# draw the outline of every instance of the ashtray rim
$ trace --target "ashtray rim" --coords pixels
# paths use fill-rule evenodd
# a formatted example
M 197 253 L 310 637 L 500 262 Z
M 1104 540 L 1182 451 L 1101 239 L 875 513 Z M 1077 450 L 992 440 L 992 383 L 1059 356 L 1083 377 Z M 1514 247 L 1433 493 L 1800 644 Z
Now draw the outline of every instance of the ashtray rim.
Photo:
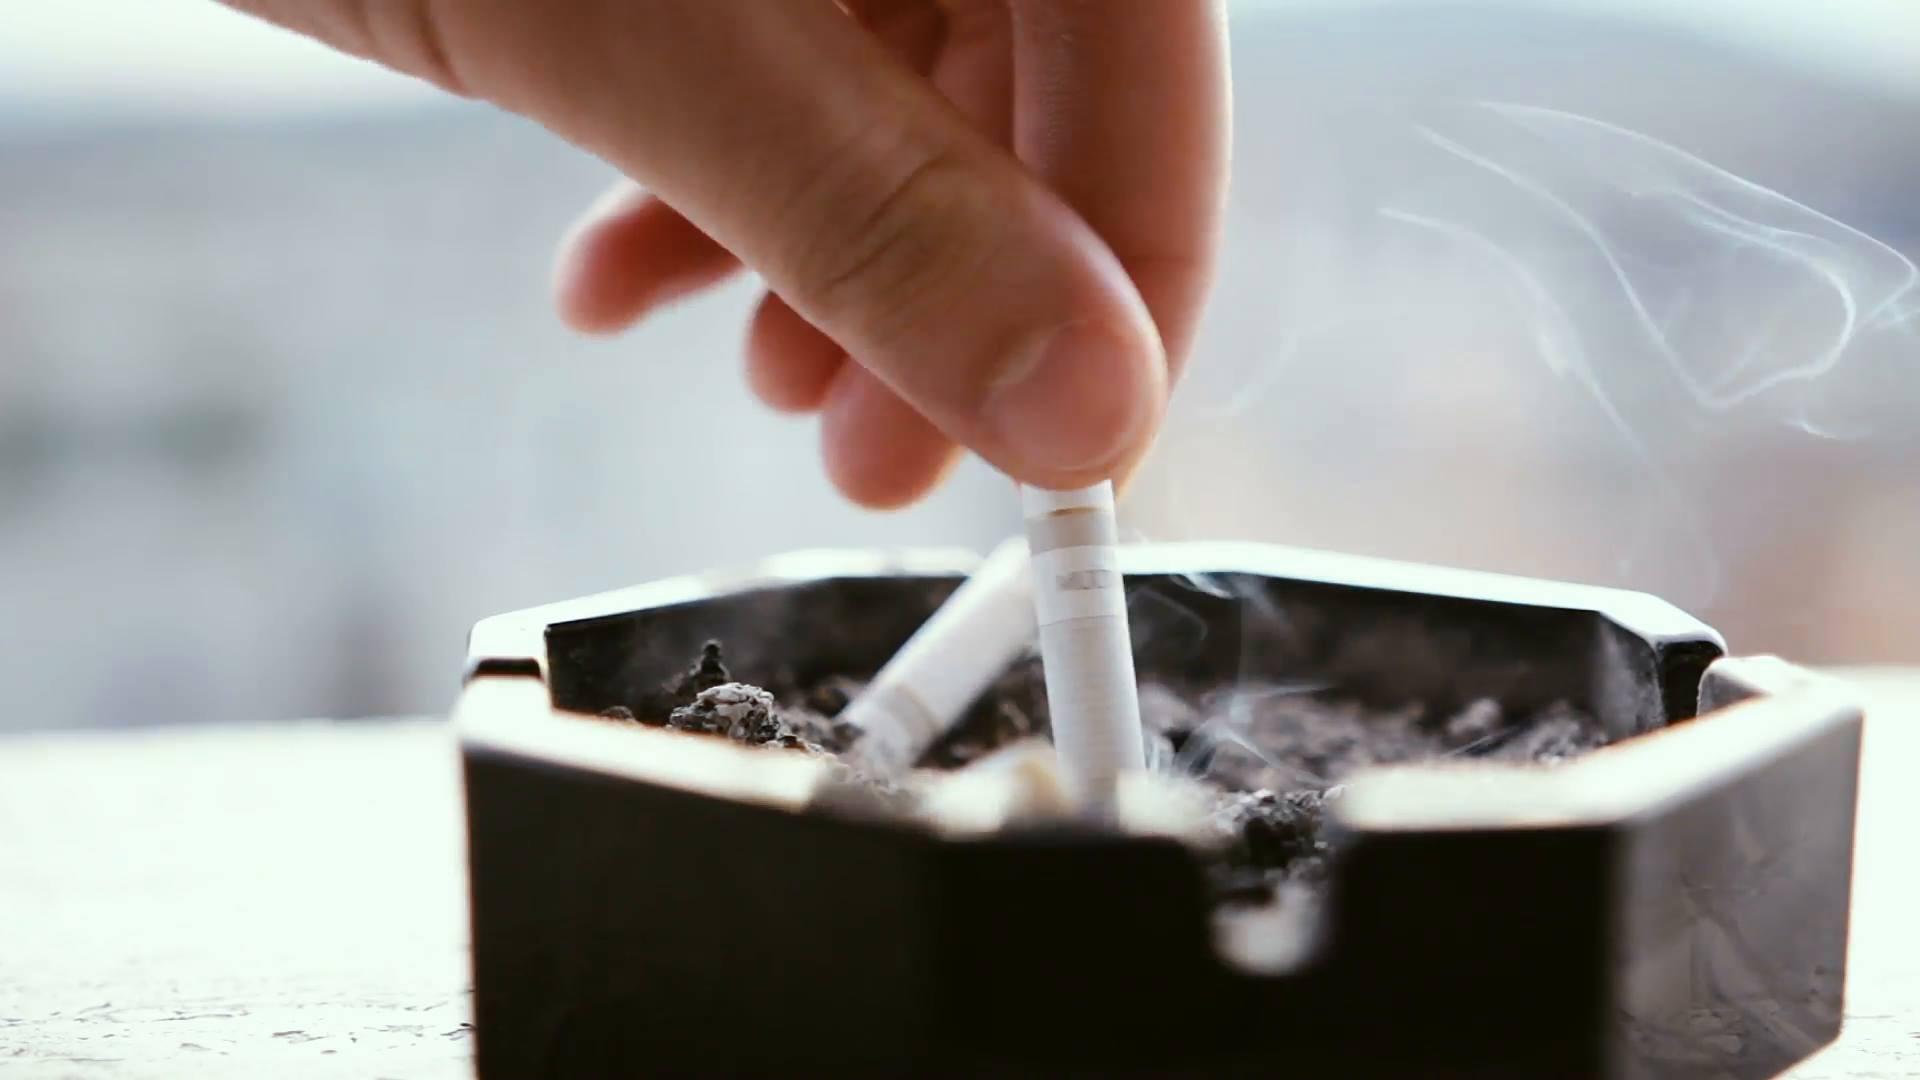
M 1718 631 L 1662 598 L 1641 591 L 1251 541 L 1151 541 L 1121 546 L 1122 573 L 1183 575 L 1248 574 L 1391 592 L 1411 593 L 1598 614 L 1624 628 L 1650 638 L 1686 637 L 1709 642 L 1724 652 L 1727 644 Z M 547 674 L 544 636 L 549 627 L 708 599 L 725 594 L 831 578 L 932 577 L 966 575 L 982 557 L 966 548 L 905 547 L 901 548 L 809 548 L 770 556 L 741 567 L 680 575 L 499 614 L 479 620 L 470 631 L 464 682 L 482 674 Z
M 452 721 L 464 748 L 509 753 L 704 795 L 797 811 L 831 779 L 827 763 L 675 732 L 619 727 L 553 706 L 545 690 L 548 667 L 544 635 L 552 627 L 713 599 L 748 591 L 839 578 L 964 576 L 980 557 L 961 548 L 901 549 L 804 549 L 763 559 L 744 569 L 684 575 L 488 617 L 472 629 L 466 678 Z M 1771 657 L 1722 656 L 1709 664 L 1700 694 L 1722 705 L 1751 697 L 1786 698 L 1785 704 L 1751 712 L 1765 724 L 1706 715 L 1622 741 L 1549 771 L 1520 764 L 1417 764 L 1369 769 L 1350 777 L 1335 817 L 1346 829 L 1369 832 L 1601 826 L 1644 814 L 1777 755 L 1858 713 L 1859 705 L 1842 684 Z M 1648 640 L 1700 641 L 1724 652 L 1722 635 L 1667 601 L 1643 592 L 1251 542 L 1154 542 L 1124 547 L 1121 568 L 1130 575 L 1244 574 L 1309 581 L 1354 588 L 1593 613 Z M 1636 783 L 1619 782 L 1625 769 L 1637 772 Z M 973 841 L 927 833 L 938 842 Z

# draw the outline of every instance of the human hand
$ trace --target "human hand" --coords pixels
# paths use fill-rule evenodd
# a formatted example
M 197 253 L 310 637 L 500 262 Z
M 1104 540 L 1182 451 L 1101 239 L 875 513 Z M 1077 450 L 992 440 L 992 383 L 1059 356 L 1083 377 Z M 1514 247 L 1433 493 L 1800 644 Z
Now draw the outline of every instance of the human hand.
M 821 412 L 824 463 L 840 490 L 867 506 L 902 506 L 931 489 L 966 446 L 1021 482 L 1066 489 L 1127 473 L 1151 443 L 1210 285 L 1225 186 L 1228 106 L 1224 15 L 1218 0 L 576 0 L 227 0 L 241 8 L 350 52 L 530 117 L 634 178 L 595 205 L 562 245 L 556 301 L 577 328 L 608 333 L 749 266 L 768 284 L 747 336 L 749 382 L 776 409 Z

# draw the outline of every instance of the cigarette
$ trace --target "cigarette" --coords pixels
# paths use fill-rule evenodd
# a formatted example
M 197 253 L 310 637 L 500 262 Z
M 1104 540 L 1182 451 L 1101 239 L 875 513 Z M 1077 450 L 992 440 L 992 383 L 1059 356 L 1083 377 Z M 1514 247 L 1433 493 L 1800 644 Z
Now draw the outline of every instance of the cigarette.
M 871 775 L 888 778 L 908 770 L 940 736 L 953 727 L 979 696 L 1031 646 L 1035 635 L 1035 615 L 1027 543 L 1018 536 L 1000 544 L 882 668 L 863 693 L 847 705 L 840 716 L 863 731 L 848 753 L 854 764 Z
M 1053 737 L 1067 789 L 1078 805 L 1100 813 L 1113 805 L 1122 776 L 1144 769 L 1145 759 L 1139 700 L 1129 632 L 1123 579 L 1119 568 L 1113 488 L 1106 483 L 1069 492 L 1022 487 L 1026 535 L 1031 553 L 1034 603 Z

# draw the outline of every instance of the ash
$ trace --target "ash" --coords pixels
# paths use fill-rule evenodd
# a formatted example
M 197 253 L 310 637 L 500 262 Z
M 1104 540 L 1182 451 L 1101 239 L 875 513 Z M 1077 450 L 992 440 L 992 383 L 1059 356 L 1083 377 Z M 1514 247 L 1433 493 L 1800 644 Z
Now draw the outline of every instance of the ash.
M 1606 744 L 1605 732 L 1594 718 L 1562 702 L 1531 712 L 1514 712 L 1487 698 L 1453 711 L 1436 711 L 1418 702 L 1387 708 L 1366 705 L 1320 688 L 1253 684 L 1228 691 L 1202 690 L 1163 680 L 1142 684 L 1142 715 L 1151 766 L 1203 782 L 1217 793 L 1213 823 L 1227 843 L 1208 855 L 1207 869 L 1218 901 L 1227 905 L 1270 903 L 1278 896 L 1317 897 L 1340 841 L 1326 813 L 1346 777 L 1364 767 L 1425 761 L 1471 759 L 1556 765 Z M 602 716 L 801 752 L 834 756 L 850 747 L 860 732 L 834 719 L 865 684 L 847 676 L 762 688 L 737 681 L 727 669 L 721 644 L 710 641 L 689 667 L 641 704 L 608 708 Z M 929 769 L 957 770 L 1024 738 L 1051 736 L 1039 658 L 1029 657 L 1002 674 L 955 728 L 930 748 L 918 765 Z M 900 789 L 875 785 L 888 805 L 899 805 Z
M 1221 857 L 1208 867 L 1218 899 L 1228 903 L 1266 903 L 1287 883 L 1316 886 L 1325 882 L 1332 843 L 1325 826 L 1326 802 L 1338 796 L 1338 788 L 1326 790 L 1303 789 L 1282 794 L 1266 789 L 1225 793 L 1214 815 L 1215 826 L 1231 840 Z
M 728 738 L 748 745 L 767 746 L 819 754 L 834 754 L 850 746 L 854 733 L 848 725 L 836 723 L 832 717 L 851 698 L 846 694 L 781 703 L 769 690 L 735 680 L 726 665 L 721 642 L 708 641 L 690 666 L 639 707 L 614 706 L 600 712 L 601 717 L 624 722 L 635 722 L 687 732 Z M 831 711 L 810 707 L 816 703 L 832 705 Z M 671 710 L 660 716 L 660 708 Z

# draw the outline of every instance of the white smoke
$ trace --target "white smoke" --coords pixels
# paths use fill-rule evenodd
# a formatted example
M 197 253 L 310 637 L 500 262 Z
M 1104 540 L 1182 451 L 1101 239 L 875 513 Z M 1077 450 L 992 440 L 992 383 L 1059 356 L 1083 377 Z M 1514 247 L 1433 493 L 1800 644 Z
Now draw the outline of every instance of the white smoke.
M 1167 441 L 1179 475 L 1157 483 L 1152 528 L 1159 536 L 1364 534 L 1372 518 L 1390 535 L 1431 525 L 1465 554 L 1378 552 L 1539 573 L 1558 539 L 1582 534 L 1613 557 L 1601 573 L 1568 574 L 1658 591 L 1690 607 L 1709 608 L 1722 594 L 1725 563 L 1776 510 L 1730 505 L 1715 493 L 1735 448 L 1763 448 L 1758 470 L 1820 445 L 1882 455 L 1920 440 L 1920 272 L 1905 254 L 1842 221 L 1667 143 L 1604 121 L 1548 108 L 1475 101 L 1403 112 L 1397 133 L 1353 120 L 1342 146 L 1356 161 L 1300 180 L 1303 190 L 1260 198 L 1306 208 L 1282 221 L 1248 221 L 1229 248 L 1228 278 L 1258 274 L 1257 301 L 1227 288 L 1231 340 L 1258 346 L 1198 359 Z M 1396 507 L 1363 505 L 1379 488 L 1340 503 L 1332 479 L 1303 496 L 1303 472 L 1385 481 Z M 1514 565 L 1475 556 L 1474 527 L 1492 532 L 1489 552 L 1506 542 L 1537 554 Z M 1510 513 L 1526 527 L 1520 540 L 1471 521 Z M 1284 519 L 1286 492 L 1335 525 Z M 1232 490 L 1246 508 L 1220 507 L 1214 490 Z M 1371 172 L 1393 177 L 1343 188 L 1339 181 Z M 1530 491 L 1549 521 L 1524 521 Z
M 1606 360 L 1663 389 L 1677 389 L 1704 414 L 1722 414 L 1776 396 L 1765 412 L 1814 431 L 1828 431 L 1815 417 L 1807 385 L 1830 378 L 1864 338 L 1910 324 L 1917 269 L 1903 254 L 1838 221 L 1658 140 L 1600 121 L 1539 107 L 1482 102 L 1451 132 L 1430 125 L 1419 128 L 1427 142 L 1509 187 L 1519 203 L 1501 203 L 1497 221 L 1453 221 L 1452 227 L 1504 250 L 1518 270 L 1538 265 L 1551 271 L 1532 285 L 1548 304 L 1556 297 L 1587 298 L 1589 315 L 1568 328 L 1576 350 L 1542 355 L 1557 372 L 1600 384 L 1590 353 L 1604 348 Z M 1538 222 L 1549 227 L 1515 248 L 1492 237 Z M 1388 206 L 1381 213 L 1434 228 L 1448 224 Z

